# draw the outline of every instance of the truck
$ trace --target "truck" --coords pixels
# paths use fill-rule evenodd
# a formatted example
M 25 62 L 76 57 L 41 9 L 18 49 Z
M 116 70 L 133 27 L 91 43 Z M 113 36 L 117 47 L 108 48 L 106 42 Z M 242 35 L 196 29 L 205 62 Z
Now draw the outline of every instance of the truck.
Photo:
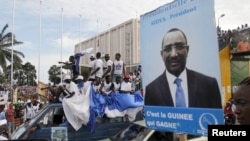
M 68 124 L 64 125 L 64 124 L 58 122 L 58 111 L 62 110 L 62 107 L 63 109 L 62 103 L 52 103 L 45 106 L 44 107 L 38 114 L 29 121 L 22 124 L 12 133 L 10 139 L 13 140 L 20 140 L 25 138 L 23 137 L 28 136 L 25 139 L 30 140 L 43 140 L 47 141 L 54 140 L 58 140 L 58 139 L 55 138 L 61 138 L 59 140 L 70 141 L 95 141 L 107 138 L 113 136 L 123 129 L 130 125 L 131 122 L 125 120 L 121 117 L 110 119 L 103 117 L 101 118 L 97 118 L 96 121 L 95 129 L 92 133 L 85 125 L 82 125 L 80 129 L 76 131 L 73 127 Z M 142 112 L 139 112 L 136 117 L 136 120 L 140 120 L 144 118 L 143 117 Z M 36 127 L 35 131 L 34 131 L 30 134 L 27 136 L 27 133 L 34 127 Z

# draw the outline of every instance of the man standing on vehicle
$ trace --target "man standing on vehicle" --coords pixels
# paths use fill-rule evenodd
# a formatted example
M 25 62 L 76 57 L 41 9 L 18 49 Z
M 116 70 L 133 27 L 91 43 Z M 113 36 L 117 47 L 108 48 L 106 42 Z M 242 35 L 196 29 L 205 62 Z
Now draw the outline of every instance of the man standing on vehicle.
M 103 68 L 105 71 L 103 74 L 102 78 L 104 78 L 108 75 L 112 77 L 111 74 L 113 67 L 113 61 L 110 60 L 110 58 L 109 54 L 105 54 L 105 57 L 104 68 Z
M 96 55 L 95 67 L 94 70 L 91 74 L 92 75 L 90 76 L 95 75 L 95 79 L 98 79 L 100 81 L 102 79 L 103 73 L 103 60 L 101 58 L 101 52 L 97 52 Z
M 112 77 L 112 82 L 114 82 L 117 76 L 120 76 L 122 78 L 125 73 L 125 64 L 123 60 L 121 60 L 121 55 L 120 53 L 116 53 L 115 56 L 115 60 L 113 62 Z

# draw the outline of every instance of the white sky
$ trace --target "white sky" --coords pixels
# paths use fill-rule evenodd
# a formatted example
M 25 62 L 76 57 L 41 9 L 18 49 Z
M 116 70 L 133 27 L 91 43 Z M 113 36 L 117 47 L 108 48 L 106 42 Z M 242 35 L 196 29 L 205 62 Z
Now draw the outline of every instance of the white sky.
M 90 38 L 101 32 L 105 31 L 109 28 L 136 17 L 138 18 L 143 14 L 155 9 L 162 5 L 172 1 L 173 0 L 41 0 L 42 4 L 40 6 L 40 0 L 0 0 L 0 31 L 7 23 L 9 26 L 6 32 L 12 32 L 13 28 L 17 40 L 25 43 L 18 46 L 14 46 L 14 49 L 21 51 L 25 54 L 24 63 L 29 62 L 36 66 L 38 70 L 38 61 L 40 64 L 40 81 L 47 83 L 48 81 L 48 70 L 53 65 L 58 65 L 57 62 L 61 60 L 61 48 L 62 50 L 62 61 L 68 61 L 68 57 L 74 53 L 74 46 L 78 43 L 80 39 L 82 40 Z M 225 30 L 237 28 L 239 26 L 246 23 L 250 25 L 250 17 L 249 19 L 250 7 L 249 0 L 215 0 L 215 21 L 218 22 L 218 18 L 221 14 L 225 14 L 225 16 L 219 19 L 220 27 Z M 40 38 L 40 14 L 41 16 L 41 41 Z M 13 7 L 15 1 L 14 14 L 13 13 Z M 40 55 L 40 61 L 39 60 L 39 53 Z

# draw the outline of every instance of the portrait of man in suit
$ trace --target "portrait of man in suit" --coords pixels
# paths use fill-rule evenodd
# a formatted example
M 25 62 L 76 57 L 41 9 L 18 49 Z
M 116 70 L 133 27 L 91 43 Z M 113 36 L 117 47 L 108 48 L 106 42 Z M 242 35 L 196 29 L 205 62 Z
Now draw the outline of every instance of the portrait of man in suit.
M 155 79 L 148 84 L 145 89 L 145 106 L 162 106 L 177 107 L 179 98 L 176 94 L 177 85 L 176 80 L 177 77 L 179 79 L 183 95 L 181 97 L 183 101 L 181 103 L 182 107 L 191 108 L 222 108 L 222 104 L 220 91 L 218 83 L 215 77 L 212 77 L 196 71 L 190 69 L 186 67 L 187 60 L 189 51 L 192 47 L 188 43 L 187 38 L 184 32 L 177 28 L 172 28 L 165 34 L 162 40 L 162 45 L 160 53 L 163 61 L 165 65 L 165 69 L 163 73 Z

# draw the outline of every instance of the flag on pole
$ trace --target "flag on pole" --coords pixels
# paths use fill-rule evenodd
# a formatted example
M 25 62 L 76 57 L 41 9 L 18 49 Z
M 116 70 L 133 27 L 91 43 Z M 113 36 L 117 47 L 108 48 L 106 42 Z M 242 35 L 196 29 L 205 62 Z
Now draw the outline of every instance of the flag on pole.
M 93 48 L 88 48 L 84 50 L 83 50 L 80 52 L 75 54 L 74 56 L 76 60 L 75 65 L 75 67 L 77 74 L 80 74 L 79 69 L 80 71 L 79 67 L 80 63 L 80 58 L 86 54 L 88 54 L 92 52 Z
M 87 54 L 91 53 L 94 48 L 93 47 L 89 47 L 91 48 L 88 48 L 84 50 L 83 50 L 79 53 Z

